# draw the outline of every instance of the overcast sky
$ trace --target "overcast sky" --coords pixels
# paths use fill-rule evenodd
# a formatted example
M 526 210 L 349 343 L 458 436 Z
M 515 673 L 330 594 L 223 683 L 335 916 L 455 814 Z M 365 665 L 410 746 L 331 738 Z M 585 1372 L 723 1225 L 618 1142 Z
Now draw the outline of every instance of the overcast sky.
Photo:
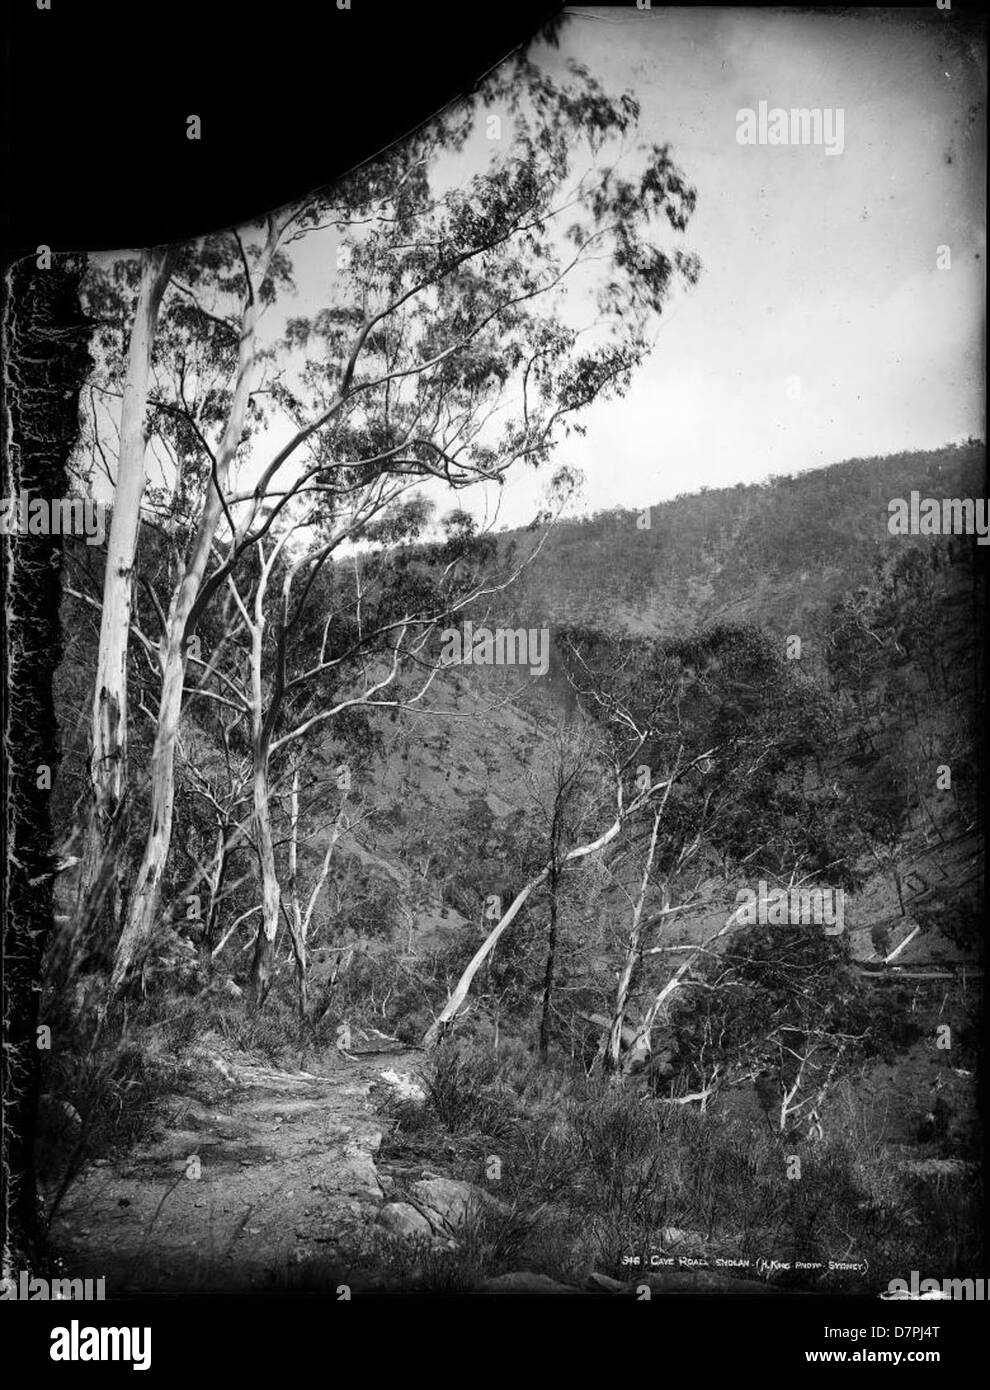
M 697 287 L 676 293 L 654 352 L 625 401 L 601 404 L 587 414 L 587 438 L 566 443 L 560 458 L 579 465 L 587 479 L 581 511 L 640 505 L 682 492 L 823 466 L 845 458 L 934 446 L 983 433 L 985 79 L 983 59 L 892 12 L 840 17 L 716 9 L 627 9 L 578 10 L 566 21 L 559 48 L 534 55 L 554 69 L 571 57 L 584 61 L 608 89 L 631 88 L 642 104 L 641 134 L 667 141 L 698 192 L 698 207 L 682 243 L 700 255 L 704 269 Z M 737 111 L 768 105 L 844 110 L 844 150 L 831 156 L 821 147 L 737 144 Z M 542 490 L 539 476 L 526 469 L 504 488 L 499 523 L 528 522 Z M 951 270 L 936 268 L 937 248 L 950 247 Z M 800 377 L 800 400 L 788 398 L 789 377 Z
M 674 292 L 652 356 L 623 401 L 599 403 L 584 416 L 588 436 L 564 442 L 557 459 L 582 469 L 587 482 L 571 513 L 640 506 L 680 493 L 821 467 L 846 458 L 933 447 L 985 432 L 983 382 L 985 239 L 985 54 L 971 53 L 955 38 L 949 11 L 874 11 L 842 17 L 749 10 L 635 8 L 571 10 L 556 49 L 541 47 L 532 56 L 556 73 L 573 57 L 586 65 L 611 93 L 630 88 L 642 104 L 640 135 L 649 142 L 670 142 L 677 162 L 698 191 L 698 207 L 683 238 L 660 228 L 664 244 L 696 251 L 704 266 L 697 286 Z M 738 111 L 771 107 L 843 110 L 843 152 L 830 155 L 823 146 L 738 144 Z M 266 336 L 280 333 L 287 314 L 308 314 L 325 303 L 336 233 L 320 233 L 294 246 L 297 295 L 267 316 Z M 538 506 L 547 475 L 522 467 L 501 490 L 498 525 L 526 524 Z M 491 524 L 499 491 L 490 485 L 443 497 L 433 490 L 442 515 L 455 501 Z M 488 160 L 492 147 L 479 138 L 442 173 L 459 183 Z M 948 246 L 952 268 L 937 268 L 938 248 Z M 266 455 L 281 441 L 276 430 L 259 444 Z
M 608 84 L 629 85 L 641 101 L 643 133 L 671 141 L 678 160 L 698 190 L 698 208 L 684 240 L 704 261 L 703 277 L 673 305 L 651 361 L 625 401 L 595 409 L 573 455 L 587 475 L 586 501 L 592 510 L 821 466 L 846 458 L 930 446 L 984 432 L 983 365 L 985 246 L 985 74 L 982 60 L 882 12 L 849 18 L 715 9 L 578 11 L 567 24 L 557 61 L 573 53 Z M 844 152 L 830 157 L 822 147 L 740 146 L 735 113 L 762 101 L 780 107 L 844 108 Z M 935 268 L 940 244 L 951 250 L 951 270 Z M 788 399 L 788 377 L 801 377 L 801 400 Z M 526 491 L 516 485 L 511 511 Z

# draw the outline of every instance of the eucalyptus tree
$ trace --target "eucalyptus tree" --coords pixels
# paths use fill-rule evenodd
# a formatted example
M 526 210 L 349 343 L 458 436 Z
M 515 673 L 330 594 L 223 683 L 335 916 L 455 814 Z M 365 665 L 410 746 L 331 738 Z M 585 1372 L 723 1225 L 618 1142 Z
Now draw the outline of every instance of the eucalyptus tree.
M 127 780 L 128 671 L 127 666 L 133 587 L 132 581 L 140 526 L 140 511 L 146 485 L 147 409 L 152 378 L 152 359 L 161 303 L 171 276 L 175 256 L 169 248 L 154 248 L 141 254 L 137 290 L 122 377 L 116 483 L 104 575 L 100 636 L 91 715 L 90 770 L 93 792 L 85 847 L 83 877 L 86 890 L 91 891 L 98 879 L 108 832 L 120 817 Z M 109 286 L 105 284 L 102 299 L 110 299 Z
M 87 384 L 81 452 L 88 455 L 91 486 L 112 488 L 113 505 L 102 585 L 100 633 L 90 719 L 90 804 L 87 810 L 82 888 L 88 897 L 87 916 L 95 916 L 112 881 L 114 926 L 118 928 L 128 886 L 120 882 L 132 790 L 128 767 L 128 733 L 132 715 L 128 695 L 128 661 L 134 635 L 162 674 L 171 593 L 181 576 L 200 512 L 207 512 L 219 459 L 208 438 L 221 431 L 227 467 L 244 435 L 243 423 L 249 397 L 229 391 L 232 372 L 244 372 L 255 351 L 253 337 L 259 307 L 250 288 L 249 245 L 238 234 L 209 237 L 190 245 L 152 248 L 135 257 L 93 258 L 83 285 L 83 302 L 94 326 L 95 369 Z M 261 297 L 271 302 L 274 284 L 288 285 L 288 259 L 273 251 Z M 244 299 L 240 326 L 232 306 Z M 158 637 L 147 632 L 148 618 L 159 627 Z M 249 328 L 239 345 L 240 328 Z
M 501 479 L 517 463 L 545 464 L 591 402 L 623 391 L 651 349 L 658 318 L 675 280 L 695 281 L 699 262 L 682 248 L 660 249 L 657 227 L 683 233 L 696 199 L 666 145 L 636 143 L 638 104 L 628 92 L 612 98 L 586 70 L 572 63 L 562 80 L 546 74 L 523 52 L 498 69 L 468 100 L 342 180 L 246 228 L 185 248 L 168 284 L 154 339 L 163 364 L 151 396 L 154 429 L 172 450 L 178 505 L 190 503 L 177 528 L 177 564 L 160 612 L 161 691 L 150 767 L 151 801 L 144 850 L 129 897 L 111 982 L 117 989 L 152 935 L 172 830 L 176 737 L 191 665 L 199 693 L 217 686 L 216 667 L 190 653 L 203 615 L 248 553 L 276 537 L 290 505 L 322 487 L 323 522 L 347 532 L 349 507 L 381 479 L 432 478 L 453 489 Z M 327 259 L 325 301 L 307 316 L 290 317 L 277 346 L 261 342 L 261 310 L 288 302 L 301 240 L 318 237 Z M 120 651 L 127 605 L 112 603 Z M 190 370 L 191 356 L 206 341 L 210 349 L 200 371 Z M 452 186 L 456 164 L 477 169 Z M 254 481 L 238 484 L 247 467 Z
M 295 759 L 316 754 L 329 741 L 347 745 L 363 727 L 365 745 L 375 737 L 369 727 L 354 721 L 375 711 L 424 710 L 424 699 L 445 666 L 435 653 L 437 630 L 464 610 L 510 584 L 518 571 L 510 565 L 502 575 L 494 573 L 496 547 L 492 536 L 476 533 L 473 521 L 458 514 L 446 519 L 444 538 L 431 542 L 418 540 L 430 511 L 419 498 L 398 499 L 409 483 L 381 473 L 344 522 L 286 554 L 295 527 L 286 526 L 268 550 L 259 541 L 257 562 L 227 580 L 241 623 L 243 654 L 239 674 L 228 678 L 229 693 L 238 696 L 249 723 L 253 765 L 254 838 L 260 866 L 261 911 L 251 975 L 253 1003 L 262 1004 L 268 991 L 282 901 L 273 819 L 279 777 Z M 372 540 L 385 548 L 330 565 L 331 557 L 344 537 Z M 339 790 L 350 791 L 351 770 L 346 760 L 338 767 Z M 300 932 L 293 935 L 303 973 Z M 302 523 L 311 519 L 313 505 L 300 512 Z

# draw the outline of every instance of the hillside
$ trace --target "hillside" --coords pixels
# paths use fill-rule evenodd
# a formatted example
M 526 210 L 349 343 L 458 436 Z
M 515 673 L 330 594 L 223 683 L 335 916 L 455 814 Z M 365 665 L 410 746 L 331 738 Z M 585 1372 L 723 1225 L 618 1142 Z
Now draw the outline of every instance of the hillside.
M 809 1260 L 811 1287 L 836 1287 L 820 1259 L 838 1258 L 844 1228 L 871 1269 L 898 1271 L 911 1240 L 923 1240 L 947 1268 L 972 1258 L 945 1230 L 972 1220 L 970 1181 L 980 1138 L 974 1100 L 982 999 L 982 791 L 986 555 L 971 537 L 894 537 L 886 527 L 890 497 L 981 495 L 983 448 L 973 443 L 944 451 L 847 462 L 794 478 L 677 498 L 643 513 L 613 513 L 558 526 L 519 584 L 465 613 L 476 625 L 551 628 L 554 646 L 545 678 L 516 667 L 466 665 L 440 670 L 422 703 L 386 710 L 313 740 L 295 769 L 301 808 L 293 812 L 287 767 L 271 786 L 278 864 L 305 901 L 318 888 L 309 934 L 306 1023 L 297 1023 L 297 952 L 281 933 L 272 992 L 262 1013 L 244 1011 L 253 906 L 258 896 L 249 846 L 226 868 L 232 883 L 210 935 L 169 918 L 144 976 L 151 1028 L 223 1036 L 228 1047 L 319 1073 L 364 1028 L 393 1048 L 418 1048 L 472 958 L 516 895 L 532 889 L 512 926 L 480 968 L 439 1059 L 424 1064 L 425 1110 L 385 1102 L 381 1167 L 395 1179 L 482 1181 L 481 1155 L 511 1150 L 520 1169 L 510 1184 L 514 1210 L 549 1210 L 560 1229 L 539 1257 L 517 1231 L 511 1257 L 553 1278 L 622 1277 L 623 1252 L 659 1243 L 709 1269 L 717 1259 L 754 1262 L 772 1247 Z M 669 1127 L 677 1165 L 661 1220 L 652 1194 L 632 1220 L 600 1166 L 615 1125 L 628 1125 L 633 1167 L 656 1146 L 600 1074 L 623 965 L 630 983 L 622 1005 L 625 1095 L 653 1097 L 650 1123 Z M 803 926 L 725 930 L 742 892 L 792 882 L 843 893 L 843 931 L 834 938 Z M 614 760 L 636 751 L 623 776 L 627 805 L 639 762 L 664 770 L 716 748 L 671 785 L 655 827 L 641 814 L 602 852 L 562 863 L 556 881 L 538 877 L 550 857 L 600 837 L 615 815 Z M 743 1188 L 704 1227 L 704 1185 L 692 1155 L 712 1143 L 722 1157 L 746 1151 L 765 1207 L 748 1227 Z M 195 786 L 214 768 L 209 721 L 196 713 L 185 739 L 191 766 L 178 809 L 189 860 L 210 847 Z M 533 1154 L 559 1120 L 560 1161 L 591 1176 L 572 1208 Z M 467 1285 L 512 1270 L 512 1262 L 448 1240 Z M 797 1153 L 816 1177 L 798 1198 L 775 1184 L 781 1155 Z M 532 532 L 499 536 L 502 560 L 532 544 Z M 354 767 L 354 786 L 343 804 L 333 782 L 342 761 Z M 593 1251 L 586 1240 L 589 1202 L 608 1229 Z M 387 1282 L 394 1259 L 349 1254 Z M 141 1150 L 152 1167 L 172 1152 L 174 1115 L 162 1150 Z M 832 1192 L 834 1165 L 846 1165 L 848 1201 Z M 184 903 L 186 864 L 169 881 L 174 901 Z M 650 730 L 639 748 L 622 740 L 637 720 Z M 290 814 L 297 815 L 298 865 L 289 864 Z M 941 1163 L 959 1179 L 951 1200 L 941 1192 Z M 831 1203 L 816 1235 L 807 1224 L 816 1202 Z M 84 1249 L 72 1200 L 72 1252 Z M 841 1287 L 862 1287 L 855 1259 Z M 71 880 L 61 880 L 64 912 L 71 913 Z M 400 1260 L 403 1280 L 425 1277 Z
M 888 530 L 888 501 L 918 491 L 925 497 L 976 497 L 985 495 L 985 448 L 977 440 L 942 450 L 849 460 L 795 476 L 774 477 L 764 483 L 703 491 L 653 505 L 644 497 L 642 511 L 615 510 L 558 525 L 514 594 L 516 612 L 536 622 L 623 623 L 636 632 L 667 634 L 725 619 L 752 622 L 781 635 L 815 625 L 835 598 L 870 580 L 875 562 L 926 539 L 892 537 Z M 503 539 L 525 545 L 527 532 L 509 533 Z
M 942 838 L 973 832 L 978 790 L 971 771 L 983 737 L 973 706 L 974 683 L 982 676 L 985 552 L 967 540 L 892 537 L 887 530 L 887 501 L 894 495 L 974 496 L 981 493 L 984 454 L 976 444 L 940 452 L 851 461 L 795 478 L 683 497 L 652 509 L 650 530 L 637 528 L 637 513 L 607 513 L 583 522 L 560 523 L 522 580 L 481 614 L 490 627 L 547 623 L 555 632 L 566 625 L 621 625 L 637 636 L 668 636 L 725 622 L 755 625 L 776 639 L 800 635 L 802 666 L 845 706 L 827 759 L 816 775 L 823 784 L 859 785 L 896 750 L 906 762 L 941 751 L 954 765 L 953 796 L 920 795 L 914 786 L 904 825 L 905 876 L 930 839 L 940 844 L 929 812 L 935 805 Z M 542 731 L 573 706 L 573 698 L 555 660 L 546 679 L 490 668 L 460 667 L 431 702 L 436 714 L 419 716 L 406 728 L 389 727 L 372 794 L 393 810 L 403 834 L 372 832 L 398 863 L 429 859 L 428 841 L 437 839 L 423 882 L 439 903 L 459 893 L 447 862 L 460 817 L 472 806 L 502 824 L 524 814 L 523 772 Z M 852 599 L 880 617 L 891 651 L 857 684 L 847 685 L 837 652 L 849 634 L 843 626 Z M 857 937 L 887 913 L 880 901 L 866 895 L 861 909 L 870 923 L 856 929 Z M 911 589 L 912 550 L 924 558 L 923 579 Z M 523 547 L 527 533 L 509 533 L 501 543 Z

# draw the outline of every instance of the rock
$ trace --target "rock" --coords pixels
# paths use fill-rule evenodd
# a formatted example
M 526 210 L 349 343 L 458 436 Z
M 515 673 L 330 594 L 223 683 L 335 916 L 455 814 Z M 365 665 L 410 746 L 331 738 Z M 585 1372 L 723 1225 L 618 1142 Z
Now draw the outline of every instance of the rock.
M 661 1245 L 664 1249 L 675 1246 L 692 1247 L 697 1247 L 705 1245 L 705 1239 L 700 1233 L 692 1230 L 673 1227 L 666 1227 L 661 1229 L 660 1236 Z
M 389 1088 L 395 1100 L 415 1104 L 421 1104 L 425 1102 L 426 1096 L 423 1087 L 412 1077 L 407 1073 L 400 1073 L 391 1069 L 380 1073 L 380 1079 Z
M 494 791 L 490 791 L 485 795 L 485 800 L 493 816 L 497 819 L 501 819 L 513 813 L 516 808 L 501 798 Z
M 578 1291 L 571 1286 L 559 1283 L 546 1275 L 529 1271 L 515 1271 L 486 1280 L 482 1287 L 485 1291 L 517 1293 L 574 1293 Z
M 339 1196 L 355 1197 L 378 1201 L 383 1196 L 373 1155 L 377 1153 L 381 1140 L 381 1131 L 365 1127 L 361 1133 L 346 1139 L 344 1143 L 328 1151 L 330 1162 L 321 1184 L 322 1188 Z
M 601 1291 L 613 1293 L 627 1292 L 628 1286 L 621 1281 L 593 1271 L 586 1279 L 585 1287 L 591 1291 Z
M 394 1235 L 407 1238 L 430 1238 L 434 1235 L 429 1221 L 409 1203 L 394 1202 L 384 1205 L 378 1216 L 378 1224 Z
M 470 1212 L 482 1207 L 503 1212 L 510 1210 L 488 1193 L 470 1183 L 447 1178 L 437 1178 L 414 1182 L 411 1190 L 419 1205 L 427 1210 L 436 1225 L 454 1228 L 466 1220 Z

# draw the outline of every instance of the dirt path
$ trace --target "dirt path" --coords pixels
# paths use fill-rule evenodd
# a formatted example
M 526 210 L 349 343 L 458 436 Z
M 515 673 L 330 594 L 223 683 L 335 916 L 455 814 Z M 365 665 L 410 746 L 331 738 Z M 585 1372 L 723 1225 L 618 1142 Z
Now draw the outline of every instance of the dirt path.
M 322 1264 L 331 1273 L 339 1251 L 374 1219 L 385 1198 L 374 1161 L 382 1136 L 369 1093 L 386 1069 L 415 1076 L 423 1054 L 401 1051 L 325 1059 L 320 1073 L 282 1071 L 206 1050 L 200 1057 L 214 1081 L 198 1098 L 174 1096 L 165 1132 L 116 1161 L 98 1161 L 79 1176 L 67 1194 L 53 1224 L 53 1241 L 73 1276 L 107 1277 L 106 1291 L 196 1291 L 304 1286 L 306 1269 Z

